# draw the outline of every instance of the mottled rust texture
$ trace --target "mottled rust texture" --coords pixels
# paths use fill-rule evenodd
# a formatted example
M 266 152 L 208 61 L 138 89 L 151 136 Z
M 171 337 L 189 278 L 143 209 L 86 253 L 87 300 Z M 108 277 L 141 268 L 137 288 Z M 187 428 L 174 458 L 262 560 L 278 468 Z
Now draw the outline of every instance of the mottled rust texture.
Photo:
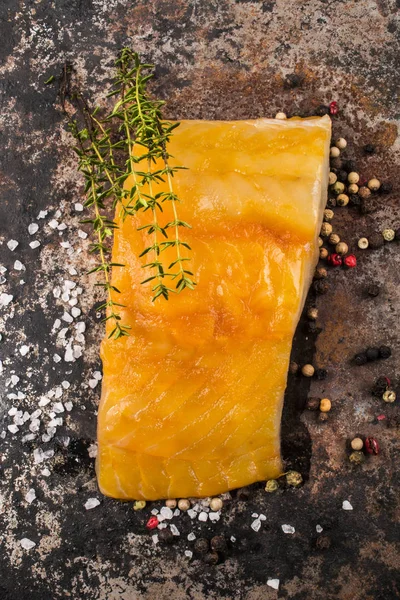
M 65 61 L 73 62 L 84 89 L 99 102 L 104 101 L 116 52 L 127 43 L 157 65 L 154 91 L 166 100 L 166 116 L 173 118 L 236 119 L 274 115 L 277 110 L 304 115 L 313 114 L 318 105 L 336 99 L 341 109 L 334 123 L 334 136 L 344 135 L 350 143 L 345 156 L 357 160 L 362 177 L 374 176 L 393 182 L 393 193 L 377 196 L 378 211 L 361 217 L 355 207 L 335 210 L 334 228 L 353 250 L 360 236 L 390 225 L 400 226 L 398 113 L 399 71 L 399 0 L 308 1 L 160 0 L 2 0 L 0 8 L 1 71 L 0 261 L 8 270 L 0 291 L 13 295 L 13 302 L 1 310 L 2 336 L 0 357 L 3 362 L 0 414 L 7 437 L 1 440 L 0 502 L 1 600 L 186 600 L 264 600 L 283 597 L 298 600 L 391 600 L 400 597 L 399 564 L 399 408 L 371 396 L 370 388 L 377 375 L 386 374 L 398 385 L 399 365 L 400 272 L 399 243 L 388 244 L 378 251 L 357 252 L 358 268 L 349 272 L 339 269 L 329 273 L 330 292 L 318 299 L 320 337 L 308 334 L 304 319 L 296 334 L 293 356 L 300 363 L 311 361 L 329 371 L 328 379 L 321 382 L 290 378 L 283 422 L 283 449 L 289 465 L 301 469 L 307 481 L 303 488 L 266 496 L 262 484 L 251 487 L 250 501 L 228 500 L 218 524 L 193 522 L 186 516 L 175 520 L 181 534 L 173 547 L 154 546 L 145 524 L 151 511 L 133 513 L 132 506 L 103 498 L 99 507 L 85 512 L 86 499 L 98 496 L 88 445 L 94 440 L 99 386 L 92 390 L 87 381 L 98 366 L 98 342 L 102 334 L 93 279 L 85 275 L 90 265 L 87 241 L 77 237 L 81 215 L 72 208 L 83 194 L 57 99 L 57 85 L 43 85 L 51 74 L 58 76 Z M 27 424 L 15 436 L 8 432 L 10 406 L 33 412 L 40 396 L 66 379 L 71 383 L 61 400 L 74 402 L 55 438 L 44 444 L 39 437 L 23 444 Z M 53 354 L 65 352 L 51 327 L 66 307 L 51 291 L 67 277 L 85 288 L 79 302 L 87 328 L 83 357 L 72 363 L 54 363 Z M 214 567 L 184 556 L 184 549 L 194 550 L 186 535 L 193 530 L 198 537 L 221 533 L 229 538 L 225 561 Z M 383 451 L 358 468 L 347 461 L 349 441 L 355 434 L 376 436 Z M 356 368 L 349 362 L 354 353 L 377 342 L 392 345 L 391 359 Z M 313 412 L 301 412 L 307 395 L 332 398 L 333 409 L 328 423 L 318 423 Z M 34 466 L 33 451 L 39 447 L 55 450 L 54 458 Z M 253 511 L 267 516 L 258 534 L 250 528 Z M 365 287 L 374 280 L 383 287 L 377 299 L 367 297 Z M 284 78 L 293 72 L 301 76 L 301 87 L 288 88 Z M 64 233 L 48 226 L 54 216 L 68 225 Z M 360 148 L 367 143 L 377 144 L 376 154 L 367 157 Z M 32 550 L 24 550 L 19 542 L 25 536 L 37 544 Z M 266 584 L 269 577 L 281 579 L 278 593 Z M 38 234 L 31 237 L 27 228 L 32 221 L 41 224 Z M 24 498 L 29 487 L 36 490 L 36 499 L 29 505 Z M 75 249 L 72 255 L 58 243 L 68 239 Z M 15 401 L 6 395 L 19 389 L 26 396 Z M 282 533 L 283 523 L 296 527 L 295 535 Z M 5 245 L 12 238 L 20 243 L 14 253 Z M 329 539 L 318 543 L 317 523 Z M 22 273 L 12 266 L 17 258 L 27 267 Z M 342 501 L 350 500 L 354 511 L 342 511 Z M 27 344 L 31 351 L 23 357 L 17 348 Z M 21 378 L 14 390 L 9 380 L 13 374 Z M 40 239 L 41 248 L 30 249 L 31 239 Z M 36 219 L 40 210 L 49 210 L 45 220 Z M 67 449 L 62 445 L 65 434 L 72 439 Z M 77 275 L 68 275 L 68 266 L 77 269 Z M 50 477 L 41 473 L 48 465 Z

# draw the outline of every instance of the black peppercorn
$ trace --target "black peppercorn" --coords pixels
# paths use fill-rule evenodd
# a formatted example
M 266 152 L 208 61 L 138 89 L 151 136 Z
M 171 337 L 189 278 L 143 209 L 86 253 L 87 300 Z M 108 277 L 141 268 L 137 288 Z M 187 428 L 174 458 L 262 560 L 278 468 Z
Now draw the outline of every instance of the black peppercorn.
M 209 542 L 207 539 L 203 538 L 198 538 L 200 539 L 197 539 L 194 545 L 194 550 L 199 554 L 206 554 L 209 550 Z
M 313 285 L 314 291 L 318 294 L 322 295 L 327 293 L 329 289 L 329 287 L 328 283 L 324 280 L 316 280 L 318 281 L 314 281 Z
M 375 146 L 371 144 L 366 144 L 364 147 L 364 152 L 367 154 L 374 154 L 375 152 Z
M 216 565 L 219 561 L 219 556 L 217 552 L 207 552 L 209 553 L 205 554 L 204 559 L 203 559 L 206 564 L 212 565 Z
M 304 75 L 301 75 L 294 73 L 287 75 L 285 79 L 284 86 L 289 89 L 299 87 L 301 86 L 304 80 Z
M 342 160 L 340 157 L 332 157 L 330 161 L 330 165 L 331 171 L 335 172 L 335 173 L 342 168 L 343 161 Z
M 384 240 L 382 234 L 377 232 L 375 232 L 368 236 L 367 235 L 369 243 L 369 247 L 373 249 L 378 249 L 382 247 L 384 243 Z
M 356 172 L 357 170 L 355 162 L 352 160 L 347 160 L 345 161 L 344 161 L 342 166 L 344 170 L 345 170 L 349 173 L 352 172 Z
M 380 288 L 379 285 L 375 284 L 370 284 L 367 289 L 367 294 L 372 297 L 376 297 L 378 296 L 380 292 Z
M 367 349 L 365 353 L 368 360 L 369 361 L 373 361 L 377 360 L 380 356 L 380 353 L 379 348 L 375 347 L 371 347 Z
M 169 528 L 161 529 L 158 533 L 158 539 L 160 543 L 168 544 L 172 544 L 174 542 L 175 538 L 175 537 Z
M 355 355 L 354 359 L 354 363 L 359 366 L 366 364 L 368 360 L 367 356 L 365 352 L 363 352 Z
M 331 544 L 331 540 L 329 536 L 325 535 L 320 535 L 316 540 L 315 544 L 318 549 L 323 550 L 330 548 Z
M 313 397 L 307 399 L 306 406 L 307 410 L 309 410 L 314 411 L 319 409 L 320 403 L 320 398 Z
M 329 106 L 323 105 L 319 105 L 315 111 L 317 116 L 322 116 L 330 114 L 330 111 Z
M 361 198 L 360 203 L 360 213 L 363 215 L 370 214 L 376 211 L 378 207 L 377 202 L 372 198 Z
M 377 378 L 371 391 L 373 396 L 382 397 L 383 394 L 387 389 L 389 387 L 388 383 L 388 379 L 384 376 L 381 376 Z
M 347 181 L 347 173 L 345 170 L 341 169 L 342 170 L 338 170 L 337 175 L 337 177 L 338 181 L 343 182 L 343 183 Z
M 379 192 L 386 194 L 387 193 L 391 193 L 393 189 L 393 187 L 392 183 L 388 182 L 383 182 L 380 187 Z
M 361 199 L 358 194 L 351 194 L 349 197 L 349 204 L 352 206 L 360 206 L 361 202 Z
M 212 550 L 218 552 L 223 552 L 226 550 L 227 546 L 226 541 L 224 537 L 220 535 L 212 537 L 210 543 L 210 545 Z
M 238 500 L 245 501 L 247 501 L 249 498 L 250 497 L 250 493 L 248 489 L 246 488 L 241 488 L 237 490 L 237 496 Z
M 316 368 L 315 375 L 316 379 L 321 381 L 326 379 L 328 375 L 328 371 L 326 369 L 318 368 L 317 370 Z
M 385 359 L 389 358 L 391 355 L 391 349 L 389 346 L 383 345 L 379 347 L 379 354 L 380 358 Z

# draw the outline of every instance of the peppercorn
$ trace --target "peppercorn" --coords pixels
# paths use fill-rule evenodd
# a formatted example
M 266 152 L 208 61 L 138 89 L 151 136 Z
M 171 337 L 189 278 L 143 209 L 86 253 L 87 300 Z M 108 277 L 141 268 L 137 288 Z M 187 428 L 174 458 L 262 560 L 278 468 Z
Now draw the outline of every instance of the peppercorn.
M 342 168 L 343 164 L 343 162 L 341 158 L 339 157 L 335 157 L 337 158 L 332 158 L 330 159 L 330 163 L 331 169 L 335 169 L 339 170 Z
M 337 180 L 343 183 L 346 183 L 347 179 L 347 173 L 345 170 L 341 169 L 337 171 Z
M 319 409 L 320 401 L 320 399 L 315 397 L 311 397 L 313 398 L 308 398 L 306 402 L 306 406 L 307 410 L 314 411 Z
M 381 187 L 379 189 L 380 192 L 385 194 L 390 193 L 391 193 L 393 189 L 393 185 L 389 182 L 383 182 L 381 185 Z
M 376 211 L 378 207 L 377 203 L 374 199 L 370 198 L 365 198 L 360 200 L 360 213 L 363 215 L 370 214 Z
M 328 371 L 327 370 L 322 368 L 319 368 L 315 370 L 315 376 L 317 380 L 321 381 L 326 379 L 328 375 Z
M 333 158 L 339 157 L 340 155 L 340 149 L 334 146 L 330 148 L 330 156 Z
M 395 236 L 395 232 L 394 230 L 390 228 L 387 228 L 383 230 L 382 235 L 385 241 L 389 242 L 394 240 Z
M 318 315 L 318 309 L 315 307 L 310 307 L 307 312 L 307 315 L 308 319 L 315 321 L 317 319 Z
M 355 172 L 356 166 L 355 161 L 351 160 L 345 160 L 342 165 L 344 170 L 345 170 L 349 173 L 351 172 Z
M 318 237 L 318 246 L 321 247 L 322 247 L 323 243 L 324 243 L 321 237 Z
M 278 112 L 277 114 L 276 112 L 275 119 L 281 120 L 283 120 L 287 119 L 287 115 L 283 112 Z
M 330 209 L 325 209 L 324 212 L 324 220 L 327 221 L 331 221 L 334 217 L 334 212 Z
M 359 187 L 358 194 L 361 198 L 365 199 L 371 196 L 371 191 L 368 187 L 364 186 L 360 186 L 362 187 Z
M 348 245 L 344 242 L 339 242 L 335 247 L 336 253 L 342 256 L 346 254 L 347 254 L 348 250 L 349 250 Z
M 358 247 L 361 249 L 367 249 L 369 245 L 368 239 L 364 237 L 363 237 L 358 240 Z
M 400 241 L 400 228 L 398 228 L 395 232 L 395 239 L 396 241 Z
M 333 185 L 337 180 L 337 176 L 334 172 L 330 172 L 328 178 L 329 185 Z
M 365 352 L 361 352 L 361 353 L 356 354 L 353 359 L 355 364 L 358 366 L 364 365 L 368 360 L 367 356 Z
M 325 412 L 323 412 L 319 411 L 318 416 L 318 421 L 322 423 L 324 423 L 328 421 L 329 419 L 329 413 Z
M 319 408 L 321 412 L 329 412 L 331 409 L 332 405 L 330 400 L 326 398 L 322 399 L 321 399 Z
M 329 113 L 332 115 L 336 115 L 338 112 L 338 103 L 335 101 L 331 101 L 329 105 Z
M 358 194 L 350 194 L 349 197 L 349 204 L 352 206 L 360 206 L 361 200 L 361 199 Z
M 367 184 L 368 188 L 372 191 L 376 191 L 380 189 L 381 184 L 379 180 L 375 178 L 373 178 L 369 180 Z
M 144 509 L 146 505 L 146 501 L 143 500 L 139 500 L 134 502 L 133 509 L 134 511 L 138 511 Z
M 326 237 L 330 235 L 331 234 L 333 229 L 331 224 L 326 222 L 323 222 L 321 227 L 321 231 L 320 234 L 322 237 Z
M 348 255 L 347 257 L 346 255 L 343 261 L 343 265 L 347 268 L 349 269 L 351 268 L 355 268 L 357 264 L 357 260 L 355 256 L 353 255 Z
M 245 501 L 246 501 L 249 499 L 250 495 L 248 488 L 241 488 L 237 490 L 237 496 L 238 500 Z
M 353 450 L 360 451 L 362 450 L 364 443 L 362 439 L 358 437 L 355 437 L 351 442 L 351 447 Z
M 336 182 L 332 187 L 332 191 L 337 195 L 339 195 L 343 193 L 345 189 L 345 185 L 341 182 L 337 181 Z
M 383 399 L 386 403 L 393 403 L 396 399 L 396 394 L 395 392 L 391 390 L 386 390 L 388 391 L 385 391 L 382 397 Z
M 327 271 L 325 268 L 319 267 L 315 270 L 314 277 L 316 279 L 323 279 L 327 277 Z
M 173 543 L 175 539 L 175 537 L 169 528 L 163 528 L 165 529 L 161 529 L 158 533 L 158 539 L 160 543 L 164 544 L 168 544 L 168 545 Z
M 374 249 L 378 249 L 382 247 L 384 243 L 384 241 L 382 235 L 376 232 L 375 232 L 368 236 L 369 244 L 370 248 Z
M 349 194 L 357 194 L 359 190 L 359 188 L 357 184 L 351 184 L 348 186 L 348 190 Z
M 343 261 L 342 262 L 342 257 L 336 253 L 332 253 L 328 258 L 328 263 L 335 267 L 337 266 L 341 266 Z
M 343 138 L 338 138 L 335 142 L 335 146 L 342 150 L 343 148 L 344 150 L 347 146 L 347 141 Z
M 302 484 L 303 480 L 303 479 L 302 475 L 298 472 L 293 470 L 286 472 L 286 484 L 292 487 L 298 487 Z
M 376 439 L 372 437 L 367 437 L 365 440 L 365 449 L 368 454 L 372 454 L 376 455 L 379 454 L 380 449 L 378 443 Z
M 369 143 L 364 146 L 364 152 L 367 154 L 374 154 L 375 152 L 375 146 Z
M 329 536 L 325 535 L 321 535 L 316 539 L 315 544 L 315 546 L 320 550 L 326 550 L 330 548 L 331 544 L 331 540 Z
M 279 486 L 279 484 L 277 480 L 273 479 L 267 481 L 265 487 L 265 491 L 269 493 L 273 493 L 278 490 Z
M 378 296 L 380 292 L 380 288 L 379 285 L 375 284 L 370 284 L 367 289 L 367 294 L 372 297 L 376 297 Z
M 303 366 L 301 370 L 302 374 L 307 377 L 311 377 L 313 376 L 315 371 L 314 367 L 310 364 L 307 364 Z
M 190 501 L 187 499 L 180 499 L 178 502 L 178 509 L 184 512 L 190 509 Z
M 316 280 L 318 281 L 314 281 L 313 286 L 315 293 L 322 295 L 327 293 L 329 289 L 329 285 L 323 280 Z
M 220 535 L 217 535 L 210 539 L 210 545 L 212 550 L 218 552 L 223 552 L 226 550 L 227 546 L 226 540 L 225 540 L 224 536 Z
M 166 507 L 170 508 L 171 509 L 175 509 L 177 506 L 177 500 L 175 499 L 167 499 L 165 503 Z
M 218 553 L 213 551 L 214 552 L 209 552 L 206 554 L 205 555 L 203 559 L 206 564 L 212 565 L 216 565 L 219 561 L 219 557 Z
M 294 73 L 287 75 L 284 82 L 284 86 L 290 89 L 293 88 L 300 87 L 304 80 L 304 75 L 301 75 Z
M 375 382 L 374 386 L 371 391 L 372 395 L 380 397 L 386 391 L 390 385 L 390 381 L 387 377 L 383 376 L 379 376 Z
M 380 358 L 385 359 L 389 358 L 391 355 L 391 349 L 389 346 L 383 345 L 379 347 L 379 354 Z
M 328 257 L 329 253 L 327 249 L 325 248 L 320 248 L 319 255 L 320 259 L 326 259 Z
M 371 348 L 367 348 L 366 352 L 367 360 L 370 361 L 374 361 L 378 359 L 380 355 L 379 348 L 375 347 L 369 347 Z
M 205 538 L 200 538 L 195 541 L 194 548 L 195 552 L 199 554 L 206 554 L 209 550 L 209 541 Z
M 349 196 L 346 194 L 339 194 L 337 197 L 337 205 L 343 207 L 343 206 L 347 206 L 349 202 Z M 351 187 L 350 185 L 349 187 Z
M 328 115 L 330 112 L 329 106 L 323 105 L 322 104 L 317 107 L 316 111 L 315 111 L 317 116 L 321 116 Z
M 297 373 L 299 369 L 299 365 L 296 362 L 292 361 L 291 360 L 289 367 L 289 372 L 294 375 L 295 374 Z
M 146 527 L 151 530 L 156 528 L 158 526 L 159 522 L 157 517 L 155 516 L 151 516 L 153 517 L 150 517 L 146 524 Z
M 329 236 L 328 241 L 329 243 L 333 245 L 335 245 L 339 243 L 340 241 L 340 236 L 337 234 L 333 233 Z
M 210 502 L 210 508 L 211 510 L 216 512 L 221 510 L 223 506 L 223 502 L 221 498 L 215 497 L 217 498 L 212 498 Z
M 365 456 L 363 452 L 361 451 L 353 451 L 349 456 L 350 463 L 351 462 L 355 464 L 360 464 L 364 462 L 365 460 Z
M 347 178 L 349 183 L 352 184 L 357 184 L 359 181 L 360 177 L 358 173 L 353 171 L 349 173 Z

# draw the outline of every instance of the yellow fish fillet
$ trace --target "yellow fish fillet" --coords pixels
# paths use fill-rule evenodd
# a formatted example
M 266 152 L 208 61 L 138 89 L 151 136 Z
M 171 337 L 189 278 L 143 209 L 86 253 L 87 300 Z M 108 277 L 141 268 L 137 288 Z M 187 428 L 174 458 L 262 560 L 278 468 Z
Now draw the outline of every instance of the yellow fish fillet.
M 112 261 L 127 265 L 113 270 L 112 282 L 122 293 L 116 300 L 127 306 L 121 312 L 123 323 L 131 326 L 131 336 L 117 340 L 104 338 L 101 349 L 104 373 L 98 420 L 98 450 L 97 471 L 100 490 L 106 495 L 122 499 L 152 499 L 210 496 L 282 474 L 283 467 L 280 452 L 280 421 L 293 336 L 318 259 L 318 237 L 326 199 L 331 123 L 328 117 L 310 119 L 233 121 L 183 121 L 175 131 L 168 150 L 175 157 L 170 163 L 189 167 L 176 173 L 173 186 L 182 203 L 178 204 L 179 218 L 193 225 L 192 229 L 180 229 L 180 236 L 192 247 L 190 269 L 198 286 L 166 300 L 151 301 L 154 282 L 140 284 L 150 274 L 142 266 L 150 257 L 138 258 L 143 249 L 151 244 L 151 237 L 136 228 L 152 220 L 150 211 L 122 222 L 118 212 Z M 170 202 L 165 202 L 161 223 L 173 220 Z M 166 267 L 175 259 L 174 248 L 162 254 Z M 160 183 L 153 192 L 166 190 L 166 184 Z M 107 323 L 107 336 L 113 324 Z

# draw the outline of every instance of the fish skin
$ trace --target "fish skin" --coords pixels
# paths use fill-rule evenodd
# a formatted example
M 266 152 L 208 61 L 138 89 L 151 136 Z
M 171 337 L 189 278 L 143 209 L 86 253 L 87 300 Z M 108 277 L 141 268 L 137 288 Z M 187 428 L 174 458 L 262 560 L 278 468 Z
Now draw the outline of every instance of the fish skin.
M 197 284 L 194 291 L 187 290 L 167 301 L 151 302 L 151 283 L 142 285 L 144 259 L 137 258 L 149 240 L 136 228 L 148 221 L 148 212 L 123 221 L 117 212 L 112 260 L 127 266 L 112 273 L 112 282 L 122 293 L 117 299 L 127 307 L 121 310 L 122 322 L 131 326 L 131 335 L 114 341 L 107 338 L 112 325 L 108 322 L 101 348 L 103 378 L 98 420 L 99 449 L 96 466 L 101 493 L 115 498 L 155 500 L 165 498 L 210 496 L 281 475 L 283 468 L 280 452 L 280 422 L 292 340 L 318 258 L 318 237 L 326 201 L 331 125 L 329 117 L 308 119 L 237 121 L 183 121 L 171 140 L 169 151 L 174 157 L 172 163 L 188 166 L 174 176 L 175 191 L 182 201 L 178 206 L 179 218 L 194 225 L 192 229 L 181 229 L 181 237 L 192 246 L 190 266 Z M 172 219 L 171 205 L 163 204 L 165 222 Z M 173 261 L 173 249 L 164 252 L 165 265 Z M 160 183 L 156 191 L 164 190 Z

